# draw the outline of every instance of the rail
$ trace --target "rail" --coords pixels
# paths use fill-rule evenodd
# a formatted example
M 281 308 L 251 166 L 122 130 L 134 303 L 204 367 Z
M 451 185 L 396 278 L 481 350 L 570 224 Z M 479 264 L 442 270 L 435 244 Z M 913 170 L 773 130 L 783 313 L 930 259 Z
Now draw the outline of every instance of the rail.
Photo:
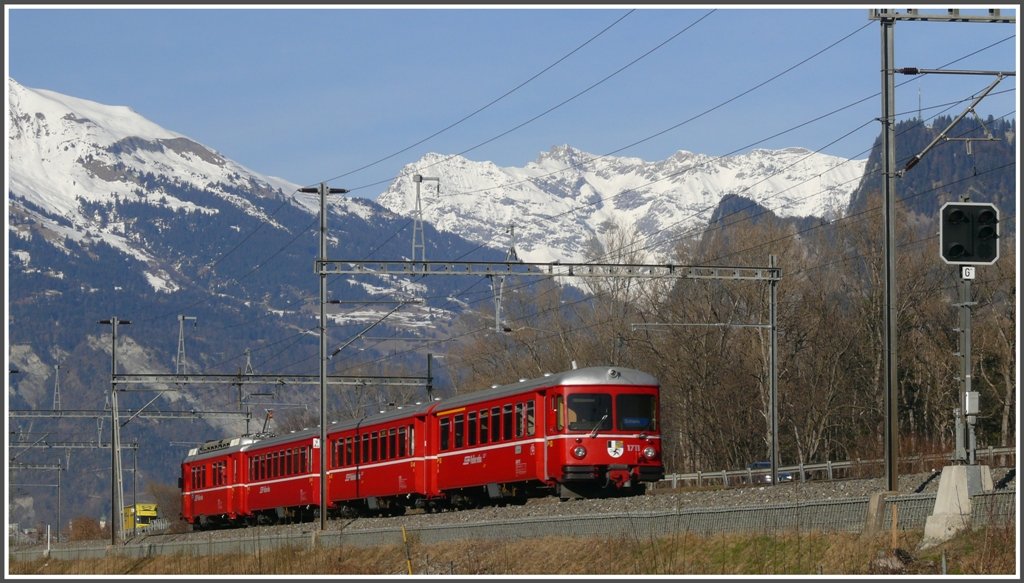
M 307 549 L 349 547 L 403 546 L 407 532 L 414 545 L 463 540 L 476 541 L 509 541 L 558 537 L 589 538 L 604 545 L 610 540 L 653 541 L 683 534 L 706 536 L 728 533 L 755 533 L 766 537 L 795 533 L 830 532 L 862 533 L 867 526 L 869 497 L 854 497 L 751 506 L 688 508 L 559 516 L 530 516 L 519 519 L 458 522 L 381 527 L 362 527 L 360 522 L 350 522 L 333 531 L 273 532 L 264 527 L 231 531 L 197 533 L 182 540 L 161 541 L 142 537 L 123 546 L 58 544 L 49 548 L 35 547 L 9 550 L 9 561 L 102 559 L 114 556 L 142 559 L 158 555 L 175 555 L 182 558 L 226 554 L 259 557 L 261 553 L 281 549 Z M 882 523 L 902 531 L 923 529 L 934 505 L 935 493 L 896 495 L 886 499 L 882 512 Z M 1013 525 L 1016 515 L 1016 490 L 974 495 L 972 525 Z
M 792 480 L 804 481 L 814 479 L 832 480 L 853 477 L 864 477 L 875 470 L 884 467 L 885 459 L 864 460 L 857 459 L 837 462 L 829 461 L 820 463 L 779 466 L 778 471 L 780 476 L 788 474 Z M 752 469 L 738 470 L 701 471 L 667 475 L 654 487 L 666 487 L 718 485 L 723 486 L 757 483 L 771 483 L 771 469 Z M 899 461 L 901 468 L 922 471 L 935 471 L 934 462 L 941 462 L 944 466 L 953 460 L 953 453 L 919 455 L 902 457 Z M 987 461 L 989 466 L 1015 465 L 1016 447 L 989 447 L 976 450 L 976 458 L 979 463 Z M 1008 457 L 1014 458 L 1010 464 L 1005 463 Z

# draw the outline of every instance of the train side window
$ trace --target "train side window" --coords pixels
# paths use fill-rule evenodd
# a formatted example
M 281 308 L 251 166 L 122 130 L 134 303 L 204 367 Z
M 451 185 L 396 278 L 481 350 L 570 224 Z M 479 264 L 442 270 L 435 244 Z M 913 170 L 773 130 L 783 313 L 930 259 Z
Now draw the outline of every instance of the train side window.
M 351 466 L 353 463 L 353 457 L 352 438 L 347 436 L 344 440 L 344 457 L 343 462 L 345 466 Z
M 399 458 L 405 457 L 407 454 L 407 439 L 408 439 L 406 427 L 400 427 L 397 431 L 397 454 Z
M 500 407 L 492 407 L 491 412 L 491 442 L 495 442 L 499 441 L 501 437 L 500 426 Z
M 515 437 L 522 437 L 524 434 L 524 420 L 525 416 L 524 403 L 520 402 L 515 404 Z
M 484 444 L 488 443 L 489 433 L 488 420 L 489 422 L 489 413 L 487 409 L 482 409 L 479 413 L 480 444 Z
M 467 445 L 470 446 L 476 445 L 478 432 L 477 423 L 477 413 L 474 411 L 467 414 Z
M 300 452 L 300 448 L 294 448 L 292 452 L 292 466 L 296 474 L 300 472 L 299 466 Z
M 444 451 L 449 449 L 450 437 L 450 418 L 446 417 L 440 420 L 440 450 Z
M 397 441 L 398 431 L 394 428 L 388 429 L 388 435 L 389 445 L 388 447 L 390 458 L 396 458 L 405 454 L 399 452 L 398 447 L 398 439 Z
M 387 434 L 386 430 L 381 430 L 379 433 L 379 460 L 384 460 L 388 459 L 387 440 Z
M 525 431 L 526 435 L 535 435 L 535 403 L 532 401 L 528 401 L 525 406 L 524 418 L 525 424 Z
M 564 429 L 564 399 L 563 395 L 556 395 L 553 399 L 556 424 L 556 428 L 559 432 Z
M 368 437 L 368 439 L 370 446 L 370 451 L 368 461 L 377 461 L 378 457 L 378 442 L 377 437 L 375 433 L 371 433 Z
M 366 434 L 361 434 L 362 444 L 362 455 L 361 459 L 363 463 L 367 463 L 371 460 L 370 455 L 370 445 L 371 437 Z
M 409 455 L 411 456 L 415 455 L 415 437 L 414 426 L 410 425 L 408 433 L 409 437 Z
M 454 447 L 459 448 L 463 446 L 463 436 L 464 432 L 463 415 L 455 415 L 453 422 L 454 434 Z
M 503 436 L 505 440 L 511 440 L 513 436 L 513 408 L 511 404 L 507 404 L 503 406 L 502 413 Z

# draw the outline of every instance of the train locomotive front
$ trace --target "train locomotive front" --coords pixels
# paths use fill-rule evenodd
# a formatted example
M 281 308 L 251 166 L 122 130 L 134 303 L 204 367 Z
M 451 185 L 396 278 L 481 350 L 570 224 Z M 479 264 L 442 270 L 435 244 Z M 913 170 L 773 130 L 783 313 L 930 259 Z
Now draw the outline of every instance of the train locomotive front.
M 660 481 L 664 476 L 659 425 L 659 385 L 654 377 L 636 370 L 616 368 L 591 368 L 569 373 L 546 395 L 547 425 L 548 474 L 554 478 L 560 499 L 644 493 L 646 483 Z

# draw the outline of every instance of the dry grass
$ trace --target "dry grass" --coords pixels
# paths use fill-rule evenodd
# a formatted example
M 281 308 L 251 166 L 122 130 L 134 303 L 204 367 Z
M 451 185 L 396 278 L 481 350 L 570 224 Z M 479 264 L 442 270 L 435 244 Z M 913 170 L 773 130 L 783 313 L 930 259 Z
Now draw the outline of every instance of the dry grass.
M 921 532 L 900 532 L 894 540 L 888 532 L 872 538 L 851 534 L 791 533 L 775 535 L 718 535 L 703 537 L 685 533 L 651 540 L 554 538 L 531 540 L 457 542 L 426 544 L 411 538 L 409 547 L 331 547 L 314 550 L 294 549 L 258 553 L 254 556 L 221 555 L 204 557 L 160 556 L 144 559 L 107 558 L 103 560 L 11 562 L 11 574 L 56 575 L 219 575 L 304 575 L 327 574 L 360 575 L 406 575 L 410 568 L 417 575 L 532 575 L 556 574 L 577 575 L 615 574 L 634 575 L 679 575 L 824 574 L 828 575 L 903 574 L 935 575 L 941 573 L 943 555 L 947 574 L 983 575 L 1016 573 L 1016 530 L 1010 525 L 967 532 L 940 546 L 920 552 L 915 550 L 921 538 Z

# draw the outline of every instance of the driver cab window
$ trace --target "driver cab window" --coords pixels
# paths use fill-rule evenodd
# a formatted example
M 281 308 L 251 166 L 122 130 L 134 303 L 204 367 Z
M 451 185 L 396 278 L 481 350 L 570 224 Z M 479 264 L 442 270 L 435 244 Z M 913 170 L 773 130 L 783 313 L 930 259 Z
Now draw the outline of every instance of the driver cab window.
M 565 419 L 564 420 L 565 415 L 564 398 L 562 395 L 556 395 L 553 399 L 553 407 L 555 414 L 556 428 L 559 432 L 564 429 Z
M 597 428 L 602 429 L 608 429 L 612 428 L 611 407 L 611 397 L 607 394 L 570 394 L 567 400 L 567 418 L 569 430 L 586 431 L 591 431 Z

